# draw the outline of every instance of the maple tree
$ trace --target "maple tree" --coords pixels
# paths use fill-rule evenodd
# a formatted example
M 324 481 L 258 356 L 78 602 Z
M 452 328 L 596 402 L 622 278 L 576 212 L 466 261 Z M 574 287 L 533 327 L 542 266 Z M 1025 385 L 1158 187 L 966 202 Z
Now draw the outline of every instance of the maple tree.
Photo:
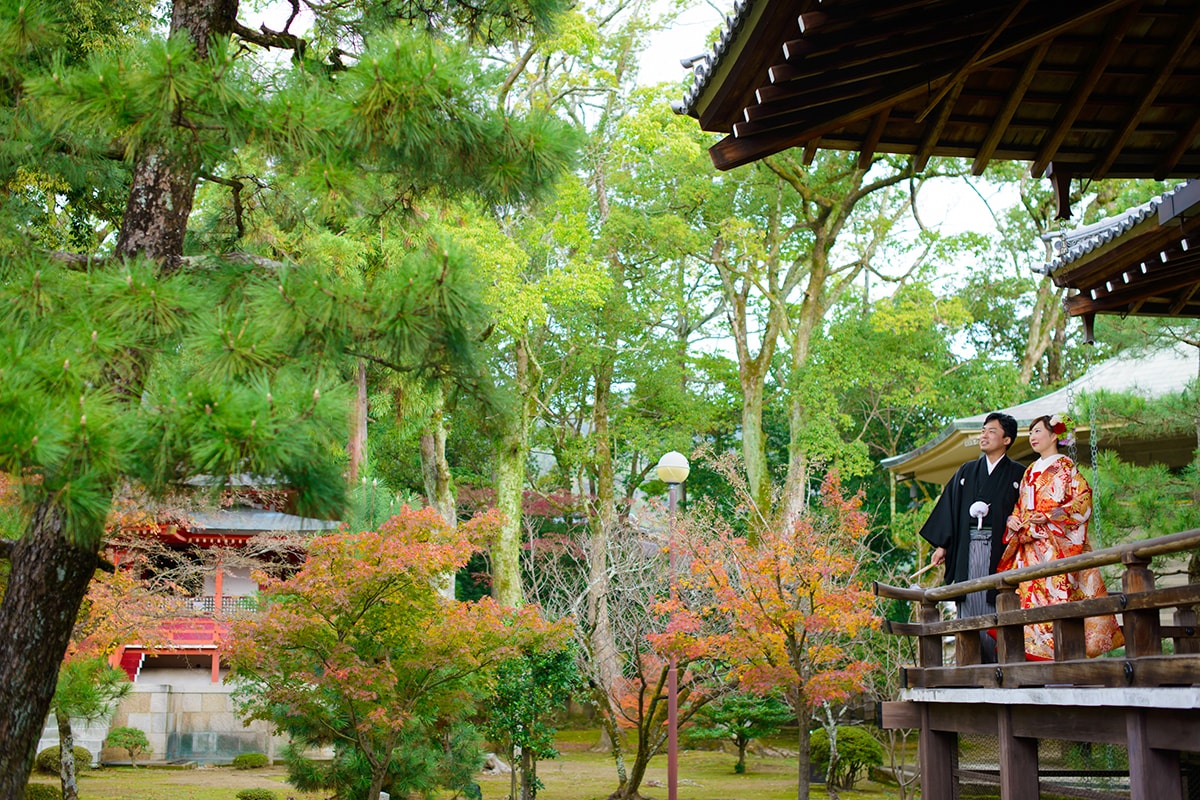
M 332 746 L 337 755 L 332 766 L 323 772 L 294 751 L 288 756 L 291 779 L 301 788 L 334 788 L 340 796 L 365 793 L 368 800 L 376 800 L 381 792 L 431 791 L 437 783 L 463 788 L 471 770 L 431 776 L 429 760 L 410 758 L 414 748 L 463 736 L 461 724 L 487 689 L 486 682 L 501 662 L 528 653 L 561 649 L 565 636 L 564 626 L 545 623 L 537 607 L 506 608 L 487 598 L 468 603 L 447 599 L 436 591 L 440 576 L 462 567 L 481 541 L 493 534 L 500 521 L 495 511 L 454 529 L 433 508 L 415 510 L 405 507 L 374 531 L 321 537 L 313 540 L 304 567 L 288 579 L 259 575 L 263 612 L 233 623 L 228 644 L 232 680 L 237 686 L 235 697 L 250 718 L 267 720 L 289 734 L 300 748 Z
M 775 523 L 764 526 L 755 545 L 722 524 L 687 527 L 682 545 L 688 554 L 686 574 L 681 573 L 677 595 L 659 607 L 671 617 L 667 632 L 650 637 L 659 649 L 692 659 L 707 658 L 729 665 L 730 679 L 743 690 L 765 694 L 781 690 L 793 709 L 799 729 L 798 798 L 805 800 L 809 797 L 809 741 L 815 710 L 824 703 L 841 702 L 863 689 L 873 665 L 858 655 L 854 639 L 877 624 L 872 593 L 859 573 L 863 561 L 855 557 L 869 530 L 860 496 L 846 496 L 835 471 L 822 481 L 819 504 L 812 504 L 790 525 Z M 731 460 L 717 463 L 721 469 L 731 469 Z

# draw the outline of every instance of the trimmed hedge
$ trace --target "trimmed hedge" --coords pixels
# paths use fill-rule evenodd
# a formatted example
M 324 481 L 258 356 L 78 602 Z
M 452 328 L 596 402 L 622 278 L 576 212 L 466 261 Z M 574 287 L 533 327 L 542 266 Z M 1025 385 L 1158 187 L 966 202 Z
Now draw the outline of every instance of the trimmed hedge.
M 23 800 L 63 800 L 61 788 L 55 785 L 39 783 L 28 783 L 24 791 Z
M 244 770 L 252 769 L 269 766 L 269 758 L 264 754 L 255 752 L 238 754 L 232 761 L 232 765 L 235 769 Z
M 35 769 L 39 772 L 56 775 L 60 774 L 61 770 L 60 755 L 60 747 L 56 745 L 45 749 L 37 754 L 35 761 Z M 76 746 L 73 749 L 77 772 L 89 769 L 92 763 L 92 753 L 84 747 Z
M 240 800 L 277 800 L 277 795 L 274 791 L 267 789 L 255 788 L 253 789 L 245 789 L 237 792 L 236 797 Z

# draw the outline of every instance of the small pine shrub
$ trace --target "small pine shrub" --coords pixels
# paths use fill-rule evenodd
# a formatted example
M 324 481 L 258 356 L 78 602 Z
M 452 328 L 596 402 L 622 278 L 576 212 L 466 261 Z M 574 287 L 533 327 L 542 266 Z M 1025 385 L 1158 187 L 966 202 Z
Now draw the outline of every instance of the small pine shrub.
M 56 745 L 39 752 L 35 760 L 35 769 L 39 772 L 56 775 L 60 774 L 61 769 L 60 758 L 60 747 Z M 76 768 L 77 772 L 89 769 L 92 763 L 92 753 L 84 747 L 76 746 L 73 749 Z
M 885 756 L 885 752 L 881 744 L 866 730 L 860 727 L 838 726 L 837 735 L 839 760 L 835 775 L 827 775 L 827 780 L 832 782 L 834 786 L 848 790 L 853 788 L 854 784 L 869 771 L 870 766 L 881 766 Z M 828 735 L 823 728 L 812 733 L 810 744 L 810 757 L 813 764 L 828 768 L 830 753 Z
M 259 768 L 268 766 L 269 760 L 265 754 L 255 752 L 238 754 L 232 761 L 232 765 L 235 769 L 244 770 Z
M 106 738 L 106 742 L 109 747 L 120 749 L 125 749 L 130 758 L 131 765 L 136 767 L 139 756 L 150 751 L 150 745 L 144 732 L 138 728 L 130 727 L 116 727 L 111 730 Z
M 55 785 L 31 782 L 27 784 L 23 796 L 23 800 L 63 800 L 61 788 Z
M 240 800 L 277 800 L 277 796 L 275 792 L 268 789 L 254 788 L 241 790 L 235 795 Z

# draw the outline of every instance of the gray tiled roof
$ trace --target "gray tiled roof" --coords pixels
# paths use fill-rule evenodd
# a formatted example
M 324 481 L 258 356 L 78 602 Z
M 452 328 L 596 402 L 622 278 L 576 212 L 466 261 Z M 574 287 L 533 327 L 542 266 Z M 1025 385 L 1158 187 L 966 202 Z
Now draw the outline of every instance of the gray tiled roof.
M 672 101 L 671 108 L 678 114 L 692 114 L 696 102 L 700 94 L 705 90 L 721 59 L 740 30 L 755 0 L 735 0 L 732 13 L 725 17 L 725 26 L 717 40 L 709 51 L 695 57 L 681 60 L 682 65 L 693 69 L 693 83 L 682 100 Z
M 1127 234 L 1145 220 L 1157 215 L 1159 207 L 1163 205 L 1174 195 L 1186 187 L 1189 182 L 1184 183 L 1142 204 L 1112 217 L 1070 231 L 1046 233 L 1041 237 L 1050 247 L 1054 254 L 1050 260 L 1034 270 L 1045 274 L 1051 274 L 1089 253 Z

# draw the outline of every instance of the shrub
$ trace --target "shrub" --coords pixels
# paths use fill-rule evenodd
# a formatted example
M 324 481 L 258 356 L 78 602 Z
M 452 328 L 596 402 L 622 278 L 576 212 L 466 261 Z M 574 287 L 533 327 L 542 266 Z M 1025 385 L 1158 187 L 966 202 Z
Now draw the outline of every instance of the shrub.
M 268 789 L 255 788 L 241 790 L 237 792 L 236 797 L 240 800 L 277 800 L 277 796 L 275 792 Z
M 838 726 L 837 733 L 838 764 L 833 774 L 827 775 L 827 781 L 839 788 L 852 789 L 855 782 L 861 778 L 871 766 L 882 766 L 885 755 L 884 748 L 869 732 L 860 727 L 846 727 Z M 828 735 L 823 728 L 812 734 L 810 742 L 810 759 L 814 765 L 827 769 L 830 758 Z
M 150 751 L 150 745 L 144 732 L 138 728 L 130 727 L 118 727 L 111 730 L 106 738 L 106 742 L 109 747 L 126 750 L 130 758 L 131 765 L 136 767 L 137 759 L 141 754 Z
M 63 800 L 62 792 L 60 787 L 51 784 L 33 783 L 27 783 L 22 800 Z
M 236 755 L 232 762 L 232 766 L 236 769 L 243 770 L 253 769 L 268 766 L 269 760 L 267 756 L 261 753 L 253 752 Z
M 61 769 L 60 756 L 60 747 L 56 745 L 44 750 L 37 754 L 35 761 L 35 769 L 40 772 L 56 775 L 60 774 Z M 82 771 L 90 768 L 92 761 L 92 755 L 90 751 L 80 746 L 73 747 L 76 771 Z

